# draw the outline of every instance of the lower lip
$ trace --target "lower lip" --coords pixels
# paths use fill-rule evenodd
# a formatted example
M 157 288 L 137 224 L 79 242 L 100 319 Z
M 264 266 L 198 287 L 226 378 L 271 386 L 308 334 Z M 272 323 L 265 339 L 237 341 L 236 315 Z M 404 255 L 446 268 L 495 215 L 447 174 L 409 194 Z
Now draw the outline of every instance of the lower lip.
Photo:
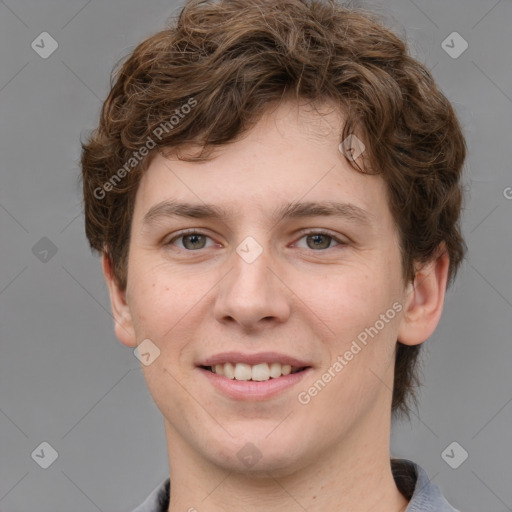
M 272 397 L 290 388 L 300 382 L 306 374 L 310 372 L 312 368 L 311 367 L 299 372 L 276 378 L 272 378 L 266 381 L 242 381 L 230 379 L 199 367 L 199 369 L 216 389 L 234 399 L 241 400 L 264 400 Z

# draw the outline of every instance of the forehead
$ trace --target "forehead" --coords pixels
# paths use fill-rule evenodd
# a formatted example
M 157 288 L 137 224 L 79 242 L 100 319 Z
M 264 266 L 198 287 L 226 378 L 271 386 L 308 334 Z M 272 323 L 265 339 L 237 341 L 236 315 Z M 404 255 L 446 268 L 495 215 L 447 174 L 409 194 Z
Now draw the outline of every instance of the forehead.
M 267 111 L 258 122 L 239 139 L 226 145 L 217 147 L 207 161 L 191 162 L 180 160 L 171 154 L 166 158 L 160 154 L 154 158 L 140 181 L 136 202 L 136 216 L 141 223 L 151 208 L 171 198 L 176 201 L 214 206 L 218 205 L 217 213 L 235 215 L 257 211 L 275 215 L 277 211 L 282 211 L 287 205 L 301 201 L 312 203 L 326 202 L 352 204 L 354 213 L 357 209 L 367 212 L 369 217 L 383 215 L 381 210 L 387 208 L 385 186 L 381 177 L 361 173 L 352 168 L 339 149 L 344 117 L 330 104 L 326 103 L 319 106 L 303 105 L 293 102 L 284 102 L 278 106 Z

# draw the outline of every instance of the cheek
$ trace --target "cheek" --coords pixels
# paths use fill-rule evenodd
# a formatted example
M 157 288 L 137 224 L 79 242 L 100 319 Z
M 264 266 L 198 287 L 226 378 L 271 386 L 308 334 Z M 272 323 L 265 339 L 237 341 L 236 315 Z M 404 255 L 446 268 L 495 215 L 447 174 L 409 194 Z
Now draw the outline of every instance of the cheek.
M 154 400 L 163 412 L 168 408 L 178 410 L 188 399 L 182 396 L 182 389 L 178 383 L 183 378 L 180 360 L 183 353 L 192 340 L 193 332 L 190 322 L 193 322 L 194 312 L 194 298 L 177 286 L 179 280 L 175 278 L 171 280 L 165 273 L 155 270 L 154 273 L 133 274 L 131 293 L 131 307 L 137 339 L 140 341 L 148 339 L 158 348 L 158 355 L 151 364 L 141 366 L 148 388 Z M 180 402 L 176 397 L 182 397 Z
M 336 335 L 342 340 L 347 340 L 348 337 L 357 335 L 359 331 L 372 324 L 379 318 L 379 314 L 385 312 L 391 305 L 393 301 L 389 304 L 391 296 L 388 283 L 383 281 L 383 276 L 366 269 L 352 267 L 334 271 L 329 275 L 321 277 L 297 279 L 297 285 L 293 288 L 310 310 L 309 316 L 316 314 L 329 328 L 330 337 Z
M 345 269 L 343 273 L 333 274 L 328 278 L 303 281 L 301 288 L 297 295 L 307 298 L 305 302 L 307 308 L 301 307 L 301 315 L 305 315 L 319 327 L 317 334 L 328 356 L 324 361 L 326 372 L 341 356 L 343 367 L 341 371 L 330 370 L 337 376 L 332 380 L 338 383 L 342 394 L 347 393 L 346 400 L 351 400 L 362 393 L 377 377 L 371 375 L 371 371 L 380 376 L 386 373 L 388 367 L 392 363 L 398 328 L 400 303 L 397 302 L 398 294 L 393 271 L 390 267 L 387 272 L 376 263 L 371 267 Z M 335 383 L 332 388 L 338 387 Z
M 133 275 L 131 290 L 131 309 L 138 338 L 149 338 L 159 345 L 159 340 L 163 340 L 167 332 L 185 315 L 187 303 L 182 292 L 176 290 L 164 279 L 151 275 L 139 276 Z
M 198 340 L 198 333 L 208 314 L 211 304 L 208 292 L 213 286 L 207 279 L 199 277 L 195 278 L 159 265 L 150 272 L 134 273 L 131 288 L 132 297 L 131 308 L 137 340 L 150 339 L 159 349 L 159 356 L 150 366 L 142 367 L 149 387 L 158 394 L 160 374 L 166 388 L 175 382 L 173 377 L 179 380 L 187 373 L 194 345 Z M 167 371 L 172 374 L 161 373 Z

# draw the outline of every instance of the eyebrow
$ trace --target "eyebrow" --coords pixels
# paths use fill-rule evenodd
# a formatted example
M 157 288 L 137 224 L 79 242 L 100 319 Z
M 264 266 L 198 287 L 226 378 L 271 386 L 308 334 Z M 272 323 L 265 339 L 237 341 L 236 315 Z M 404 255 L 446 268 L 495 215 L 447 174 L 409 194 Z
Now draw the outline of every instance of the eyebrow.
M 312 202 L 288 203 L 279 207 L 274 211 L 273 218 L 277 223 L 287 219 L 321 216 L 343 218 L 354 223 L 370 225 L 371 221 L 371 215 L 363 209 L 351 203 L 343 203 L 332 201 Z M 149 209 L 143 218 L 142 225 L 146 227 L 161 219 L 177 217 L 200 219 L 206 218 L 224 221 L 231 215 L 236 214 L 232 208 L 224 209 L 215 205 L 172 201 L 162 201 Z

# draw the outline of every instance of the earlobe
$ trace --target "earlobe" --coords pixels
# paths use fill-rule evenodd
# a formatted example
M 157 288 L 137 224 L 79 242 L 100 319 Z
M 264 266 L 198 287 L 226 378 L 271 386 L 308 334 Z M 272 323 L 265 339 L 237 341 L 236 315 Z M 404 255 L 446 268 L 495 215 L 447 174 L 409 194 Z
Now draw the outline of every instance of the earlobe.
M 418 269 L 413 283 L 409 285 L 406 293 L 404 313 L 397 340 L 406 345 L 417 345 L 422 343 L 430 337 L 437 326 L 442 314 L 448 277 L 449 263 L 449 257 L 443 243 L 439 248 L 435 258 Z
M 102 270 L 109 290 L 112 312 L 114 319 L 114 328 L 117 338 L 125 345 L 133 348 L 137 346 L 136 337 L 129 305 L 126 301 L 126 292 L 120 289 L 114 276 L 111 261 L 107 254 L 103 251 L 102 258 Z

